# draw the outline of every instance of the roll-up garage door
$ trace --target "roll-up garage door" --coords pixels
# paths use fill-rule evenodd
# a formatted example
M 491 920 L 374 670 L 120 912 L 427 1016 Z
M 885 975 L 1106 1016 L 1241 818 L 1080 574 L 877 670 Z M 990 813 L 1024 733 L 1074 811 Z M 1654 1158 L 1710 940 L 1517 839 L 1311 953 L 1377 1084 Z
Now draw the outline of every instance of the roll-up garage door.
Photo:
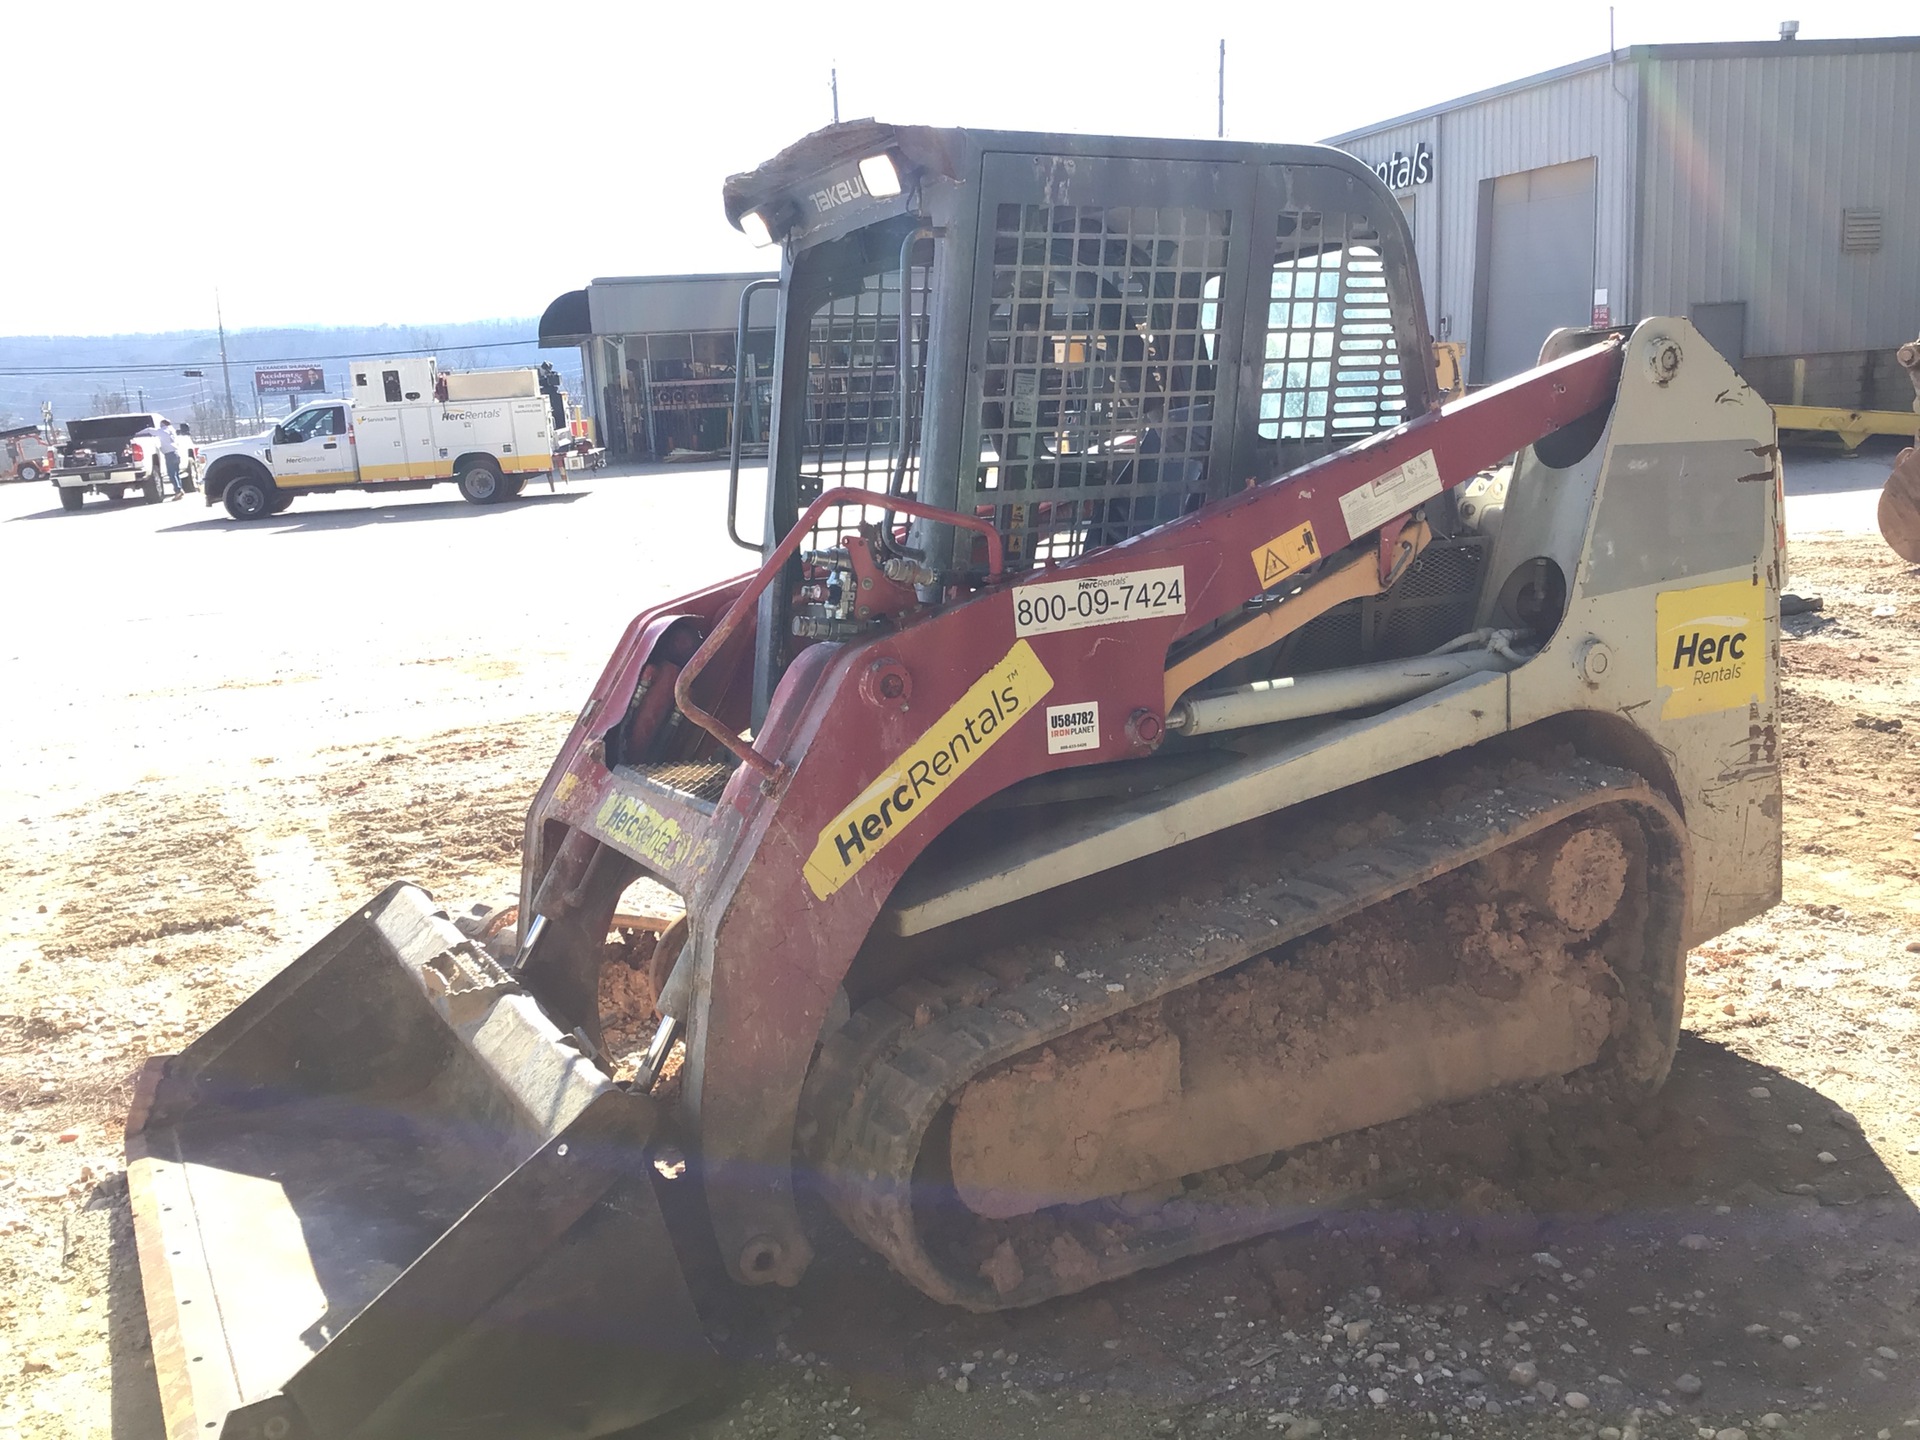
M 1476 368 L 1483 383 L 1501 380 L 1534 366 L 1546 336 L 1558 327 L 1590 323 L 1595 261 L 1595 161 L 1590 158 L 1496 178 L 1492 188 L 1490 243 L 1487 247 L 1486 317 L 1483 365 Z

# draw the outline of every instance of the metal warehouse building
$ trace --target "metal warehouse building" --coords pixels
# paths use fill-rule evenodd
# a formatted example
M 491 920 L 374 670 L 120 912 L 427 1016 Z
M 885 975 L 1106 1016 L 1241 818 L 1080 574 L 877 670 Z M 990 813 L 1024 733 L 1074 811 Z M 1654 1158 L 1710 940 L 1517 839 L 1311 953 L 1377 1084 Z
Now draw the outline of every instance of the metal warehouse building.
M 1905 410 L 1912 391 L 1892 352 L 1920 323 L 1920 37 L 1797 41 L 1646 46 L 1616 51 L 1331 138 L 1387 178 L 1410 218 L 1434 337 L 1466 342 L 1469 381 L 1489 383 L 1529 367 L 1551 328 L 1592 322 L 1622 324 L 1653 314 L 1687 315 L 1770 402 Z
M 540 319 L 539 343 L 542 348 L 581 347 L 586 409 L 598 425 L 600 440 L 615 457 L 663 457 L 676 452 L 713 452 L 728 446 L 734 393 L 739 299 L 748 283 L 777 277 L 755 273 L 594 278 L 587 287 L 557 296 Z M 770 298 L 757 305 L 747 343 L 746 444 L 765 445 L 775 308 Z

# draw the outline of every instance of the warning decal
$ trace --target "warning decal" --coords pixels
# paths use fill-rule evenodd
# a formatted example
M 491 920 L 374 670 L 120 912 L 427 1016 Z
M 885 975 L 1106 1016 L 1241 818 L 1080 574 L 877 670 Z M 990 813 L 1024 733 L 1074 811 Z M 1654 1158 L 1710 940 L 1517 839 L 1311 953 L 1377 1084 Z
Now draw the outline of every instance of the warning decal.
M 1299 525 L 1252 550 L 1252 558 L 1262 589 L 1270 588 L 1322 557 L 1310 522 Z
M 1759 584 L 1744 580 L 1661 593 L 1656 600 L 1655 685 L 1667 691 L 1660 717 L 1670 719 L 1743 707 L 1764 698 L 1766 679 L 1766 632 L 1763 608 L 1765 592 Z
M 1433 452 L 1427 450 L 1355 490 L 1341 496 L 1339 502 L 1351 536 L 1357 538 L 1440 493 L 1443 487 Z

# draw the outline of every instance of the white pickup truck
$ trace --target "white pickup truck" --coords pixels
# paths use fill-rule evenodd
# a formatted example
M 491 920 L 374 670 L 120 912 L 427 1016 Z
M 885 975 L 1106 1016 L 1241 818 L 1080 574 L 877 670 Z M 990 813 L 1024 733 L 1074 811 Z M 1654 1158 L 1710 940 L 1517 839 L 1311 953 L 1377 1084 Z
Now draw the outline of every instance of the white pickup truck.
M 110 501 L 119 501 L 128 489 L 138 488 L 149 503 L 161 500 L 167 475 L 157 433 L 163 417 L 157 413 L 142 412 L 75 419 L 68 424 L 67 439 L 58 447 L 50 478 L 66 511 L 80 511 L 88 492 L 102 494 Z M 183 487 L 190 488 L 198 476 L 199 454 L 188 436 L 176 437 Z
M 207 504 L 220 501 L 235 520 L 252 520 L 284 511 L 298 495 L 347 489 L 401 490 L 453 481 L 470 503 L 489 504 L 517 497 L 529 476 L 549 474 L 555 465 L 552 411 L 533 369 L 478 372 L 440 372 L 430 358 L 358 362 L 349 367 L 352 398 L 308 402 L 266 433 L 206 447 L 203 489 Z

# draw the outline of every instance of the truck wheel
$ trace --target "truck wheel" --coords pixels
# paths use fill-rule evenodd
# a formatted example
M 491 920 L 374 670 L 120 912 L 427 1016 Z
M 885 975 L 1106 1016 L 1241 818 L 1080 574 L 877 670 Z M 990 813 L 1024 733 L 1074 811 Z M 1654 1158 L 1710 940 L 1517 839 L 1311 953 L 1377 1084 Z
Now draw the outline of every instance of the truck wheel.
M 511 499 L 518 498 L 523 492 L 527 479 L 526 475 L 516 475 L 506 478 L 502 485 L 501 499 Z
M 144 500 L 148 503 L 159 503 L 162 497 L 161 486 L 157 477 L 151 476 L 141 482 L 141 492 Z
M 19 462 L 15 472 L 16 478 L 23 481 L 31 481 L 39 479 L 42 473 L 38 464 L 32 460 Z
M 504 480 L 496 464 L 489 459 L 477 459 L 467 464 L 457 477 L 458 489 L 468 501 L 478 505 L 491 504 L 505 498 Z
M 79 487 L 63 487 L 59 487 L 59 496 L 62 509 L 68 512 L 75 512 L 80 510 L 84 502 L 84 490 Z
M 273 513 L 276 491 L 270 480 L 256 473 L 247 473 L 229 480 L 223 492 L 223 503 L 230 517 L 242 521 L 258 519 Z
M 287 510 L 294 501 L 295 497 L 292 493 L 276 491 L 269 506 L 270 513 L 277 515 Z

